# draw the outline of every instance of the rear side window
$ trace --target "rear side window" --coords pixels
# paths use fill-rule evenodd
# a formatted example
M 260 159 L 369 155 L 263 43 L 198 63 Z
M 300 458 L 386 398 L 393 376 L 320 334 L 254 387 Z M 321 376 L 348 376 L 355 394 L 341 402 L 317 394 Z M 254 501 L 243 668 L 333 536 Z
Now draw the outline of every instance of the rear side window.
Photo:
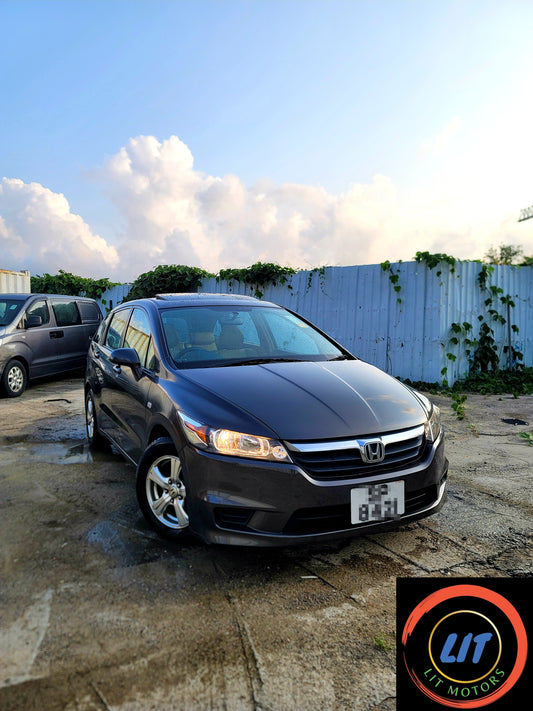
M 132 309 L 122 309 L 114 314 L 111 320 L 107 334 L 105 343 L 106 347 L 112 349 L 119 348 L 121 344 L 122 336 L 125 330 Z
M 79 311 L 75 301 L 56 301 L 52 300 L 52 307 L 56 320 L 57 325 L 63 327 L 80 324 L 81 320 Z
M 78 306 L 81 315 L 82 323 L 99 323 L 101 318 L 101 314 L 100 310 L 96 304 L 91 302 L 79 301 Z

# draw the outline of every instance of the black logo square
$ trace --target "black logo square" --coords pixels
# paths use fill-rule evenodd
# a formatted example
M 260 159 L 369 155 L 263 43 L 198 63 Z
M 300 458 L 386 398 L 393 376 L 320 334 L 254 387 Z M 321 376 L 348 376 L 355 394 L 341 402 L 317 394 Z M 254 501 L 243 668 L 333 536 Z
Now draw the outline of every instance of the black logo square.
M 452 708 L 468 710 L 490 706 L 490 711 L 506 711 L 510 708 L 520 708 L 520 701 L 525 693 L 530 654 L 528 638 L 531 628 L 531 601 L 533 593 L 533 578 L 398 578 L 397 583 L 397 711 L 428 710 Z

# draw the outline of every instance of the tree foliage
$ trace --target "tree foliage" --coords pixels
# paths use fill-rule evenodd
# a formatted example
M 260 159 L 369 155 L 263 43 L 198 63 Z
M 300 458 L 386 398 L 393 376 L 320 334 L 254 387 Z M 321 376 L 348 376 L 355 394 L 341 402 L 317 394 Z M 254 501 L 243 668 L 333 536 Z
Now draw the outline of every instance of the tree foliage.
M 517 263 L 523 253 L 523 250 L 521 246 L 513 245 L 502 245 L 497 248 L 491 247 L 484 256 L 484 259 L 487 263 L 497 265 L 512 265 Z
M 117 284 L 106 278 L 96 280 L 75 275 L 60 269 L 58 274 L 52 275 L 46 273 L 42 275 L 36 275 L 31 277 L 31 292 L 36 293 L 59 294 L 78 296 L 85 296 L 96 299 L 101 298 L 103 293 Z
M 151 271 L 142 274 L 134 281 L 126 299 L 128 301 L 140 298 L 150 298 L 159 293 L 193 293 L 197 291 L 203 279 L 216 276 L 199 268 L 180 265 L 161 265 L 156 267 Z

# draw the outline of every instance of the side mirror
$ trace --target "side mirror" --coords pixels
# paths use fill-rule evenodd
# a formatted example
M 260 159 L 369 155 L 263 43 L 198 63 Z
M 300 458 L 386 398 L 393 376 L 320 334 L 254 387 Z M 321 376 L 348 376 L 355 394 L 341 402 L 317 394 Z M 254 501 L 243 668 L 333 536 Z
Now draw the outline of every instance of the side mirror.
M 109 359 L 116 366 L 130 367 L 132 370 L 137 380 L 142 376 L 142 369 L 140 363 L 139 357 L 136 350 L 132 348 L 119 348 L 111 351 Z
M 31 315 L 27 316 L 27 328 L 41 327 L 42 323 L 42 317 L 38 315 Z

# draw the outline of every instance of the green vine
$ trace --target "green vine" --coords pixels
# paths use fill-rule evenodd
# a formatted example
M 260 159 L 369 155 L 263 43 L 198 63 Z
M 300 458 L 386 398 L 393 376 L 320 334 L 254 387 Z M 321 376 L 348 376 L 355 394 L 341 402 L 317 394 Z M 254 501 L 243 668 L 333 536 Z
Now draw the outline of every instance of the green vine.
M 470 374 L 496 372 L 500 367 L 500 360 L 498 344 L 493 326 L 497 325 L 504 326 L 508 320 L 501 312 L 501 307 L 505 307 L 508 314 L 515 304 L 510 294 L 505 295 L 500 287 L 488 283 L 494 271 L 494 266 L 480 262 L 480 270 L 477 277 L 478 288 L 485 294 L 484 304 L 484 312 L 478 315 L 479 329 L 476 338 L 473 334 L 474 330 L 473 325 L 467 322 L 450 324 L 449 346 L 462 347 L 469 364 Z M 447 264 L 451 275 L 455 272 L 458 261 L 455 257 L 442 253 L 431 253 L 418 251 L 415 256 L 415 262 L 424 264 L 431 270 L 438 268 L 437 277 L 442 275 L 441 264 Z M 523 354 L 509 342 L 503 349 L 503 353 L 508 354 L 509 370 L 522 368 Z M 402 288 L 399 282 L 399 270 L 395 271 L 389 260 L 381 263 L 382 270 L 387 274 L 395 292 L 399 295 Z M 449 363 L 457 361 L 457 355 L 449 348 L 446 356 L 448 363 L 441 370 L 443 387 L 449 387 L 447 378 Z M 513 324 L 509 328 L 516 334 L 520 333 L 518 327 Z M 398 295 L 397 302 L 401 304 L 401 299 Z
M 400 294 L 402 290 L 402 286 L 399 282 L 399 269 L 395 272 L 389 260 L 384 261 L 380 264 L 382 271 L 389 274 L 388 278 L 393 287 L 394 290 L 398 296 L 396 300 L 398 304 L 402 304 L 402 300 Z
M 515 303 L 510 295 L 504 295 L 503 289 L 495 285 L 489 285 L 488 280 L 495 270 L 491 265 L 482 264 L 476 280 L 481 291 L 487 293 L 483 303 L 486 312 L 478 314 L 479 329 L 477 337 L 472 337 L 473 325 L 466 322 L 462 324 L 451 323 L 449 343 L 454 346 L 463 346 L 465 354 L 469 362 L 469 370 L 471 374 L 483 374 L 494 373 L 500 369 L 500 356 L 493 324 L 504 326 L 507 322 L 507 318 L 501 314 L 499 309 L 502 305 L 509 310 L 515 307 Z M 503 347 L 503 352 L 509 356 L 509 370 L 521 368 L 522 364 L 516 362 L 523 360 L 523 354 L 510 343 Z M 443 384 L 447 385 L 447 366 L 440 371 L 444 378 Z M 449 351 L 446 355 L 450 361 L 454 362 L 458 356 Z M 513 323 L 510 328 L 515 334 L 519 334 L 519 328 Z
M 313 280 L 315 274 L 318 274 L 319 278 L 319 282 L 321 291 L 326 295 L 325 286 L 325 267 L 323 266 L 319 268 L 317 267 L 309 271 L 306 290 L 306 294 L 310 290 Z
M 236 268 L 222 269 L 217 276 L 217 281 L 222 280 L 227 280 L 231 289 L 232 281 L 235 281 L 249 285 L 251 290 L 257 298 L 262 298 L 264 289 L 270 285 L 274 286 L 287 283 L 288 278 L 297 273 L 296 270 L 290 267 L 283 267 L 276 264 L 258 262 L 246 268 Z M 287 288 L 292 292 L 292 286 L 289 284 Z
M 427 252 L 416 251 L 415 260 L 418 263 L 425 263 L 430 270 L 433 269 L 442 263 L 447 263 L 450 267 L 450 273 L 454 274 L 457 260 L 452 256 L 442 253 L 436 253 L 434 254 Z M 439 278 L 442 272 L 439 269 L 436 273 Z

